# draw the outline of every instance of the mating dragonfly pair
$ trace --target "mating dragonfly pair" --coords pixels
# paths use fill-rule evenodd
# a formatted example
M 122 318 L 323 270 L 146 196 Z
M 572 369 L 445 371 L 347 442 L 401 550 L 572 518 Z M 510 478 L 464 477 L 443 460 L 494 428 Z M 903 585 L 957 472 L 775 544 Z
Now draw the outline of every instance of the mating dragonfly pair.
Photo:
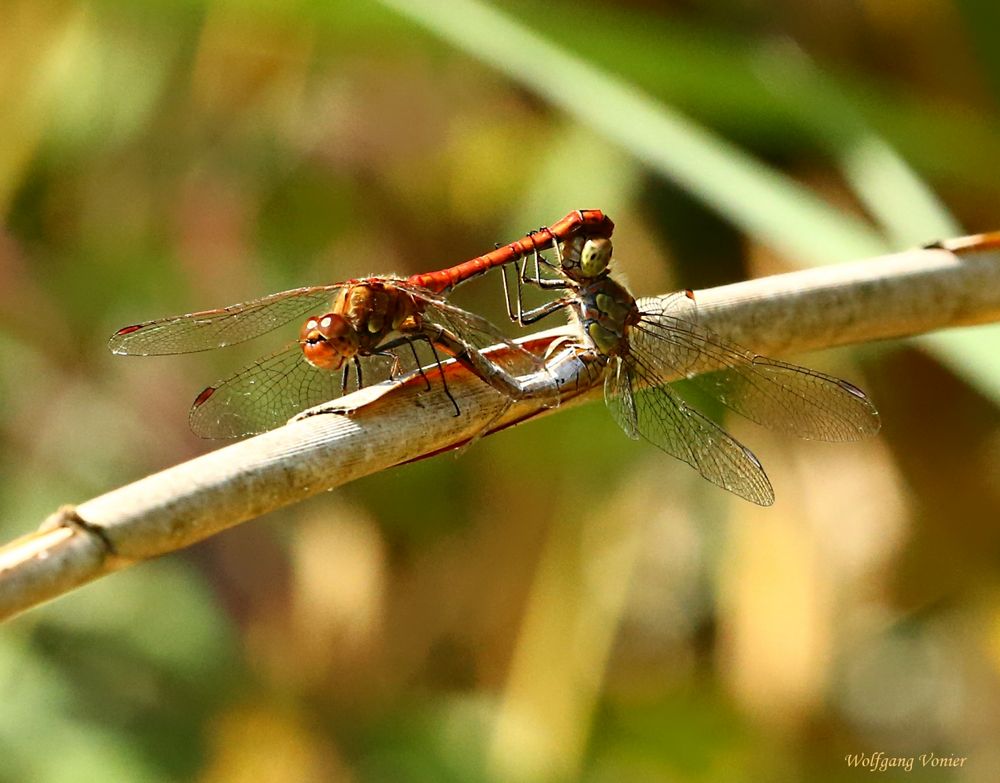
M 352 373 L 356 384 L 395 377 L 401 365 L 400 351 L 409 351 L 426 381 L 414 344 L 428 344 L 439 372 L 442 351 L 511 401 L 530 398 L 558 401 L 559 383 L 549 369 L 570 355 L 574 367 L 603 369 L 605 398 L 613 416 L 629 437 L 644 439 L 695 468 L 704 478 L 754 503 L 770 506 L 775 496 L 761 464 L 752 452 L 688 403 L 667 381 L 687 377 L 702 391 L 758 424 L 806 439 L 847 442 L 872 435 L 880 429 L 877 411 L 862 391 L 846 381 L 802 367 L 763 357 L 727 342 L 699 324 L 693 294 L 688 290 L 664 299 L 637 300 L 610 276 L 613 222 L 598 210 L 582 210 L 487 254 L 441 271 L 401 278 L 371 277 L 330 285 L 294 289 L 229 307 L 152 321 L 122 328 L 111 338 L 110 348 L 116 354 L 155 355 L 201 351 L 246 341 L 310 313 L 293 342 L 197 395 L 190 414 L 191 427 L 203 437 L 233 437 L 261 432 L 347 391 Z M 496 268 L 501 268 L 509 316 L 523 326 L 565 309 L 576 328 L 571 343 L 541 359 L 510 340 L 486 320 L 451 304 L 445 298 L 456 286 Z M 561 292 L 557 299 L 525 311 L 521 295 L 523 284 Z M 517 296 L 512 304 L 505 272 L 509 264 L 516 267 Z M 460 413 L 440 371 L 444 391 Z M 498 344 L 505 350 L 484 352 L 485 347 Z M 542 254 L 551 249 L 552 262 Z

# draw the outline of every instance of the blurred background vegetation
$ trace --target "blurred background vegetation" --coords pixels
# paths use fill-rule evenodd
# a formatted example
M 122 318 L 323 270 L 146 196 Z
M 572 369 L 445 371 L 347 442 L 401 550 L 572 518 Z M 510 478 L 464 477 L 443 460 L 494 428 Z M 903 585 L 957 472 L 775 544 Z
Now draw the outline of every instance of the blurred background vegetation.
M 837 446 L 791 442 L 731 418 L 726 425 L 763 459 L 779 500 L 762 510 L 727 495 L 652 448 L 628 441 L 598 403 L 485 439 L 458 459 L 447 455 L 371 477 L 173 555 L 107 578 L 6 625 L 0 638 L 0 781 L 841 781 L 868 773 L 846 766 L 846 754 L 967 756 L 962 769 L 919 768 L 887 779 L 970 781 L 1000 780 L 1000 363 L 996 330 L 978 328 L 917 343 L 867 345 L 800 359 L 858 382 L 879 404 L 885 429 L 875 442 Z M 601 207 L 616 220 L 617 267 L 638 295 L 702 286 L 911 246 L 950 234 L 1000 228 L 1000 15 L 988 0 L 862 0 L 854 3 L 730 0 L 427 3 L 319 2 L 5 0 L 0 9 L 0 461 L 0 532 L 5 541 L 30 530 L 61 503 L 82 500 L 214 447 L 189 433 L 185 414 L 195 392 L 272 344 L 188 357 L 121 359 L 106 353 L 106 337 L 122 324 L 244 300 L 284 288 L 386 272 L 409 274 L 459 262 L 580 207 Z M 499 282 L 487 279 L 460 291 L 459 302 L 502 322 Z

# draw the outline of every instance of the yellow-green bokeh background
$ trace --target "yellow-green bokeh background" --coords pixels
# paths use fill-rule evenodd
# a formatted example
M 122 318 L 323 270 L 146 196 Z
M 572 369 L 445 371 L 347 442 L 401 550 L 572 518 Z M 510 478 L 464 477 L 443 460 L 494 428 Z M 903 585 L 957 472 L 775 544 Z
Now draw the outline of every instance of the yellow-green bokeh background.
M 0 781 L 841 781 L 870 775 L 844 762 L 853 753 L 917 757 L 912 773 L 882 772 L 878 779 L 988 781 L 1000 780 L 1000 366 L 996 333 L 987 328 L 924 344 L 866 345 L 802 359 L 861 384 L 881 408 L 885 429 L 875 442 L 836 446 L 792 442 L 730 418 L 726 423 L 767 465 L 779 502 L 765 511 L 730 497 L 650 447 L 627 440 L 598 403 L 483 440 L 458 458 L 446 455 L 369 478 L 89 586 L 7 624 L 0 635 Z M 0 534 L 5 541 L 30 530 L 61 503 L 80 501 L 214 447 L 188 433 L 185 412 L 196 391 L 272 343 L 193 357 L 122 359 L 107 354 L 105 338 L 121 324 L 243 300 L 284 288 L 378 273 L 427 271 L 470 257 L 578 207 L 601 207 L 615 219 L 617 265 L 638 295 L 702 286 L 919 244 L 945 234 L 1000 229 L 1000 14 L 985 0 L 915 0 L 502 3 L 503 24 L 482 19 L 463 2 L 413 3 L 422 26 L 374 2 L 4 2 L 0 6 Z M 500 320 L 499 282 L 487 278 L 459 291 L 459 302 Z M 962 768 L 920 768 L 920 754 L 967 757 Z M 588 65 L 621 80 L 598 91 Z

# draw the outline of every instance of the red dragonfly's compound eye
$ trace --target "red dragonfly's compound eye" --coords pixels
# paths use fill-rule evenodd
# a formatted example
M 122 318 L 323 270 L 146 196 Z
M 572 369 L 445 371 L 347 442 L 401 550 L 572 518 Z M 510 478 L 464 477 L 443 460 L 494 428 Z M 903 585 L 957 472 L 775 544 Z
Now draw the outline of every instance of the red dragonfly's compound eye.
M 336 314 L 327 314 L 320 317 L 312 317 L 307 320 L 300 331 L 300 341 L 304 355 L 308 362 L 317 368 L 331 370 L 340 370 L 346 361 L 358 353 L 358 338 L 356 332 L 344 318 Z

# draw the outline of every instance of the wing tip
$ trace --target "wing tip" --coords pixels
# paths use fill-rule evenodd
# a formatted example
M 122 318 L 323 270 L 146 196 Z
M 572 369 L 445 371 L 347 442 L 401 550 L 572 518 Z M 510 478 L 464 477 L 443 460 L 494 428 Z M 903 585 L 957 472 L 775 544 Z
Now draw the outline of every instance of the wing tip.
M 208 386 L 199 393 L 192 404 L 192 415 L 205 403 L 210 399 L 213 394 L 219 389 L 215 386 Z
M 119 355 L 127 355 L 130 353 L 126 347 L 126 338 L 144 328 L 145 324 L 134 324 L 120 328 L 109 338 L 108 343 L 109 350 L 114 354 Z
M 256 433 L 247 431 L 246 427 L 234 427 L 232 421 L 227 421 L 224 417 L 220 418 L 214 417 L 204 407 L 221 387 L 217 386 L 208 386 L 199 393 L 192 404 L 189 414 L 189 426 L 194 433 L 201 438 L 210 440 L 231 439 Z

